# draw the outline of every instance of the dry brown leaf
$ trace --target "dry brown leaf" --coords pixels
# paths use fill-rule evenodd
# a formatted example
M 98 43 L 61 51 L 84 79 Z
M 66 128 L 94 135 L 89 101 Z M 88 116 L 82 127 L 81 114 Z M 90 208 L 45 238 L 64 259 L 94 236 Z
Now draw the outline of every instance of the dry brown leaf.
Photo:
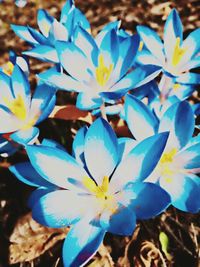
M 99 249 L 98 252 L 98 254 L 100 255 L 100 259 L 98 256 L 90 265 L 89 263 L 88 267 L 113 267 L 114 265 L 114 263 L 107 247 L 102 244 Z
M 54 110 L 52 112 L 49 117 L 50 118 L 54 118 L 66 120 L 79 120 L 84 121 L 90 124 L 93 122 L 93 117 L 90 112 L 86 111 L 83 111 L 76 108 L 76 106 L 72 105 L 68 104 L 70 105 L 64 106 L 55 106 Z
M 18 220 L 12 233 L 9 239 L 11 243 L 9 247 L 9 264 L 15 264 L 21 262 L 31 261 L 41 255 L 46 251 L 55 245 L 56 242 L 65 238 L 66 235 L 70 228 L 54 229 L 42 226 L 32 219 L 31 213 L 29 213 Z

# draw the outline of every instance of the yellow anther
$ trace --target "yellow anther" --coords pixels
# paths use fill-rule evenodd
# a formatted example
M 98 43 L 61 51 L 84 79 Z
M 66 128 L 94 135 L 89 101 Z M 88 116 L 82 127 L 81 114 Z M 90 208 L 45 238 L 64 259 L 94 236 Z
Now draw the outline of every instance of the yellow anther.
M 187 49 L 185 48 L 181 48 L 180 45 L 180 37 L 177 37 L 176 39 L 176 43 L 175 45 L 173 54 L 172 59 L 172 64 L 174 67 L 177 66 L 184 54 L 186 53 Z
M 173 159 L 177 152 L 177 149 L 176 148 L 172 148 L 174 149 L 170 149 L 172 150 L 168 152 L 163 154 L 160 160 L 160 163 L 169 163 L 173 162 Z
M 96 69 L 96 79 L 99 85 L 101 86 L 105 86 L 109 79 L 113 69 L 113 64 L 110 64 L 108 68 L 106 65 L 105 66 L 103 55 L 99 55 L 98 62 L 98 67 Z
M 11 76 L 12 72 L 13 72 L 14 66 L 11 61 L 7 62 L 3 67 L 3 72 L 8 75 Z
M 181 87 L 181 85 L 177 83 L 176 82 L 173 86 L 173 90 L 176 91 Z
M 98 186 L 92 179 L 88 177 L 84 177 L 83 182 L 84 186 L 92 193 L 98 198 L 101 198 L 106 199 L 108 196 L 109 181 L 109 177 L 105 176 L 104 177 L 102 183 L 102 185 Z
M 142 41 L 140 41 L 138 51 L 142 51 L 144 44 L 144 42 Z
M 19 119 L 23 121 L 24 120 L 25 120 L 27 116 L 27 112 L 26 108 L 25 103 L 21 95 L 18 95 L 17 98 L 16 98 L 11 101 L 6 97 L 3 98 L 4 102 L 9 110 Z

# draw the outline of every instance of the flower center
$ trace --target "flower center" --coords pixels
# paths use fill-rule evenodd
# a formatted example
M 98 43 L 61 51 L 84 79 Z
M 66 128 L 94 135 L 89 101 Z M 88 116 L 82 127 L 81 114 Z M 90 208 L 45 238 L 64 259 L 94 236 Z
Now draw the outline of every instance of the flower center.
M 23 121 L 25 120 L 27 116 L 27 112 L 26 108 L 25 103 L 21 95 L 18 95 L 15 99 L 11 101 L 6 97 L 4 97 L 4 101 L 8 109 L 19 119 Z
M 83 182 L 84 185 L 88 190 L 90 192 L 95 196 L 97 200 L 100 205 L 101 209 L 104 210 L 106 209 L 112 212 L 113 213 L 116 211 L 117 207 L 117 203 L 116 203 L 113 195 L 112 195 L 108 192 L 109 186 L 109 178 L 108 176 L 104 176 L 102 183 L 102 185 L 96 185 L 96 184 L 92 179 L 88 177 L 84 177 Z
M 184 54 L 186 53 L 187 49 L 183 48 L 180 47 L 180 37 L 177 37 L 176 39 L 176 43 L 175 45 L 173 54 L 172 59 L 172 64 L 174 67 L 178 65 L 178 64 L 181 60 Z
M 97 83 L 101 86 L 105 86 L 109 79 L 111 75 L 113 68 L 113 64 L 110 64 L 108 67 L 105 65 L 103 55 L 99 55 L 98 62 L 98 67 L 96 69 L 96 77 Z
M 158 165 L 159 170 L 161 174 L 164 178 L 166 182 L 170 183 L 172 180 L 172 175 L 176 172 L 173 169 L 171 164 L 173 163 L 174 158 L 175 154 L 176 156 L 177 150 L 178 149 L 174 148 L 170 151 L 168 152 L 163 154 Z

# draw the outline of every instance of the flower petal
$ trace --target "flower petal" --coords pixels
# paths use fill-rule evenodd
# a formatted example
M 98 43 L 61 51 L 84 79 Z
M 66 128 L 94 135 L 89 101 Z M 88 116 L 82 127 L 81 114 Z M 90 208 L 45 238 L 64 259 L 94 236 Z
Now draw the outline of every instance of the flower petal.
M 83 164 L 84 160 L 85 161 L 84 157 L 84 153 L 85 137 L 87 132 L 87 128 L 86 126 L 81 128 L 80 128 L 77 133 L 74 139 L 72 147 L 73 152 L 73 156 L 74 155 L 76 159 L 79 164 Z
M 76 105 L 79 109 L 83 110 L 87 110 L 99 108 L 102 104 L 103 102 L 101 98 L 93 95 L 93 92 L 80 92 L 78 95 L 76 103 Z
M 57 53 L 55 48 L 47 45 L 39 45 L 35 47 L 28 51 L 23 52 L 24 55 L 26 55 L 39 59 L 43 61 L 53 62 L 54 63 L 58 63 L 59 61 Z
M 136 218 L 134 212 L 130 209 L 121 205 L 121 207 L 111 215 L 105 212 L 101 215 L 100 222 L 101 226 L 108 232 L 119 235 L 132 235 L 136 225 Z
M 32 186 L 37 187 L 41 186 L 48 187 L 52 187 L 53 185 L 47 181 L 41 176 L 36 171 L 30 163 L 31 162 L 21 162 L 23 163 L 18 163 L 10 167 L 9 166 L 9 170 L 17 177 L 17 179 L 26 184 Z
M 17 35 L 24 40 L 32 44 L 33 45 L 39 44 L 37 40 L 36 41 L 34 37 L 33 37 L 28 29 L 28 27 L 24 26 L 11 24 L 11 27 L 12 29 L 15 33 Z
M 91 63 L 97 66 L 98 62 L 98 56 L 99 50 L 96 43 L 91 35 L 85 30 L 82 27 L 78 26 L 77 25 L 74 35 L 74 44 L 82 50 L 87 57 L 89 60 L 90 58 Z
M 120 162 L 115 171 L 111 179 L 110 184 L 111 191 L 114 192 L 120 191 L 126 184 L 130 182 L 143 181 L 153 170 L 157 164 L 164 149 L 168 137 L 168 133 L 161 133 L 147 138 L 134 147 L 130 153 Z
M 155 116 L 145 104 L 133 96 L 132 95 L 128 95 L 126 96 L 125 105 L 125 111 L 126 121 L 130 130 L 134 137 L 138 140 L 142 140 L 156 133 L 158 129 L 158 120 Z
M 49 31 L 48 33 L 48 28 L 49 30 L 53 21 L 53 17 L 49 15 L 49 13 L 45 10 L 43 9 L 39 9 L 37 15 L 37 22 L 40 30 L 45 37 L 48 37 Z
M 56 148 L 44 146 L 40 145 L 40 146 L 26 146 L 27 153 L 30 159 L 31 163 L 38 173 L 48 181 L 60 187 L 69 189 L 72 188 L 75 190 L 74 186 L 68 181 L 69 178 L 80 181 L 82 181 L 83 177 L 88 175 L 81 166 L 77 163 L 75 159 L 68 154 L 68 153 Z
M 163 51 L 163 44 L 160 38 L 155 31 L 154 31 L 148 27 L 144 26 L 137 26 L 137 30 L 139 34 L 145 45 L 151 53 L 152 53 L 154 57 L 158 59 L 162 65 L 163 65 L 165 61 L 165 57 Z
M 29 144 L 33 144 L 36 140 L 39 135 L 39 129 L 36 127 L 32 127 L 29 129 L 25 130 L 21 130 L 17 131 L 14 133 L 10 135 L 10 138 L 14 141 L 20 144 L 24 145 Z
M 74 266 L 82 266 L 88 262 L 91 257 L 95 254 L 103 240 L 105 233 L 106 232 L 99 227 L 96 227 L 90 224 L 89 224 L 87 220 L 82 220 L 77 223 L 73 227 L 68 233 L 63 246 L 63 257 L 64 265 L 65 267 Z
M 130 201 L 129 208 L 131 207 L 134 211 L 136 215 L 137 219 L 149 219 L 159 214 L 165 210 L 169 205 L 171 203 L 171 199 L 168 193 L 164 190 L 158 185 L 152 183 L 148 183 L 144 182 L 146 183 L 132 183 L 127 186 L 124 190 L 124 201 L 128 203 L 129 203 Z M 155 199 L 159 200 L 160 201 L 155 201 Z M 123 202 L 123 197 L 122 200 Z
M 190 174 L 178 174 L 176 173 L 172 178 L 171 176 L 171 180 L 167 179 L 167 180 L 163 177 L 160 179 L 160 183 L 161 187 L 165 189 L 170 195 L 172 199 L 172 205 L 173 205 L 177 208 L 183 211 L 194 213 L 198 212 L 200 208 L 200 197 L 199 199 L 200 192 L 200 188 L 198 184 L 191 179 L 190 178 Z
M 13 92 L 15 96 L 16 99 L 19 95 L 23 97 L 25 102 L 28 105 L 30 101 L 30 86 L 28 80 L 26 76 L 22 71 L 18 65 L 15 65 L 14 68 L 11 78 L 12 82 Z
M 76 222 L 83 216 L 91 205 L 91 200 L 89 196 L 80 196 L 75 193 L 71 191 L 65 190 L 56 190 L 45 195 L 40 198 L 35 204 L 32 211 L 32 215 L 35 220 L 41 224 L 49 227 L 58 228 L 67 226 Z
M 58 72 L 56 67 L 54 67 L 38 75 L 39 79 L 48 84 L 51 86 L 57 87 L 60 89 L 72 92 L 75 91 L 75 92 L 79 92 L 84 90 L 84 85 L 78 81 L 74 79 L 70 76 L 63 73 L 60 73 Z
M 182 44 L 183 32 L 183 27 L 180 18 L 176 9 L 173 9 L 170 13 L 166 21 L 164 29 L 164 46 L 166 58 L 170 61 L 173 55 L 177 39 L 178 38 L 180 38 L 180 45 Z
M 86 56 L 83 52 L 82 50 L 72 43 L 60 41 L 56 42 L 56 47 L 60 60 L 61 63 L 65 70 L 74 78 L 80 81 L 86 81 L 90 80 L 91 76 L 92 75 L 88 72 L 89 62 Z
M 84 154 L 87 167 L 90 173 L 99 185 L 101 185 L 103 180 L 104 176 L 110 176 L 117 164 L 118 160 L 118 145 L 117 138 L 114 132 L 109 123 L 102 119 L 97 119 L 89 128 L 86 135 L 85 140 L 85 145 Z
M 189 84 L 193 85 L 194 84 L 199 84 L 200 82 L 200 74 L 188 72 L 185 73 L 181 75 L 177 78 L 176 77 L 176 82 L 178 83 Z

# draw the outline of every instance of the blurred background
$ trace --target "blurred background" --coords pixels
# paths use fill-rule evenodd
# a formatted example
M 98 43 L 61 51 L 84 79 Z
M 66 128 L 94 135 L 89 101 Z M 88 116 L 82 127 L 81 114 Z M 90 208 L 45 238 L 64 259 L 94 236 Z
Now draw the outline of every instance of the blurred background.
M 199 250 L 200 216 L 184 213 L 170 207 L 165 213 L 151 220 L 138 222 L 136 229 L 132 237 L 122 237 L 107 234 L 104 243 L 95 257 L 87 266 L 93 267 L 116 266 L 135 267 L 199 267 Z M 62 243 L 68 229 L 55 230 L 43 227 L 33 221 L 26 205 L 28 197 L 33 189 L 21 183 L 13 176 L 9 172 L 7 168 L 12 164 L 26 160 L 26 156 L 23 150 L 7 159 L 0 158 L 0 267 L 14 266 L 19 267 L 62 267 L 61 253 Z M 138 0 L 76 0 L 76 5 L 86 16 L 91 24 L 94 36 L 108 21 L 122 20 L 122 27 L 131 33 L 135 32 L 137 25 L 147 25 L 154 29 L 162 36 L 164 23 L 172 8 L 177 8 L 183 23 L 185 36 L 200 25 L 200 0 L 159 1 L 153 0 L 144 1 Z M 22 8 L 17 7 L 14 2 L 5 0 L 0 6 L 0 66 L 8 61 L 8 50 L 14 50 L 18 55 L 29 46 L 14 34 L 10 28 L 10 24 L 29 25 L 37 29 L 37 10 L 41 8 L 46 9 L 50 14 L 59 19 L 61 9 L 65 0 L 28 0 L 26 6 Z M 70 152 L 71 144 L 75 131 L 82 126 L 83 122 L 48 119 L 40 125 L 41 134 L 40 138 L 51 138 L 65 145 Z M 35 75 L 51 65 L 47 63 L 43 63 L 34 59 L 30 59 L 30 80 L 33 91 L 36 83 Z M 58 93 L 57 104 L 74 103 L 75 99 L 73 94 L 66 94 Z

